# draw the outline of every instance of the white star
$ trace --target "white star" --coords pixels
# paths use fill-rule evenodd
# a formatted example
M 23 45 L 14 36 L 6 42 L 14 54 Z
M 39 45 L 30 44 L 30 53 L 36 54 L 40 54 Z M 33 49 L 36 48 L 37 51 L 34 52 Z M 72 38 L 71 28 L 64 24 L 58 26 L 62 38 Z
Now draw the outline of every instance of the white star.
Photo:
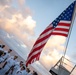
M 71 12 L 66 12 L 69 14 Z
M 69 16 L 66 17 L 69 18 Z
M 70 10 L 70 6 L 68 9 Z
M 73 7 L 73 5 L 70 6 Z
M 69 11 L 72 12 L 72 10 Z

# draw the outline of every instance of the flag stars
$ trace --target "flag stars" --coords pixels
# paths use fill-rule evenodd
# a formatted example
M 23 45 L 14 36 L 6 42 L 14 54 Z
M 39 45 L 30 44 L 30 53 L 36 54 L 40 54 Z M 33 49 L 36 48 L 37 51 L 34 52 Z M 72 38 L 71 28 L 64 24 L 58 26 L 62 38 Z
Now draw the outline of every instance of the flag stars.
M 53 22 L 54 25 L 56 22 Z
M 65 14 L 65 10 L 64 12 L 61 14 Z
M 57 26 L 57 23 L 56 24 Z
M 71 5 L 71 8 L 73 8 L 73 5 Z
M 69 16 L 67 16 L 65 17 L 69 18 Z
M 71 14 L 68 15 L 71 16 Z
M 70 21 L 70 18 L 69 19 Z
M 56 27 L 59 21 L 57 19 L 52 23 L 54 28 Z
M 61 17 L 64 18 L 64 16 Z
M 70 12 L 67 12 L 68 15 Z
M 54 29 L 57 25 L 53 25 Z
M 58 18 L 61 19 L 61 17 Z
M 60 16 L 63 17 L 63 15 Z
M 64 18 L 65 21 L 67 18 Z
M 55 25 L 54 28 L 56 27 Z
M 59 22 L 59 20 L 56 21 Z
M 74 4 L 70 5 L 72 6 L 68 6 L 70 7 L 68 8 L 62 12 L 60 16 L 57 18 L 56 17 L 56 21 L 55 19 L 52 24 L 53 24 L 53 28 L 54 26 L 55 28 L 60 21 L 61 20 L 65 20 L 70 21 L 72 17 L 72 15 L 74 8 Z
M 72 10 L 69 11 L 72 12 Z
M 72 9 L 70 8 L 69 6 L 68 10 Z
M 67 14 L 64 15 L 67 16 Z

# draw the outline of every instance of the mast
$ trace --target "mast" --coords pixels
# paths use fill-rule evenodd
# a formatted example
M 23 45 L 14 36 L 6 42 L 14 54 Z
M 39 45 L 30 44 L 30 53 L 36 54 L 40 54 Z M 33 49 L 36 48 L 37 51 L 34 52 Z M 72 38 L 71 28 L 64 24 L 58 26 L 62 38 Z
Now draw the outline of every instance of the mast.
M 68 35 L 66 45 L 63 57 L 60 63 L 62 66 L 63 64 L 63 63 L 66 53 L 69 41 L 72 30 L 74 22 L 76 15 L 76 0 L 75 0 L 75 4 L 73 13 L 72 18 L 71 24 Z M 60 70 L 60 66 L 59 68 L 58 75 L 62 74 L 61 73 Z
M 68 35 L 66 45 L 64 55 L 64 58 L 67 50 L 67 49 L 70 37 L 72 30 L 74 22 L 76 15 L 76 0 L 75 1 L 75 5 L 72 18 L 71 24 Z

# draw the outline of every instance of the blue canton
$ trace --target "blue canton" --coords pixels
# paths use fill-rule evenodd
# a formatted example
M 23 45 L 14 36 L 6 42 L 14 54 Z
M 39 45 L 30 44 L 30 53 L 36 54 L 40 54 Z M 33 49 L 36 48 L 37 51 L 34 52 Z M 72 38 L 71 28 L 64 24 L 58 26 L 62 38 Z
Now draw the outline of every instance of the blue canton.
M 58 24 L 60 21 L 61 20 L 67 21 L 71 21 L 74 9 L 74 8 L 76 1 L 74 1 L 71 5 L 58 16 L 59 17 L 55 19 L 52 23 L 53 27 L 55 28 Z

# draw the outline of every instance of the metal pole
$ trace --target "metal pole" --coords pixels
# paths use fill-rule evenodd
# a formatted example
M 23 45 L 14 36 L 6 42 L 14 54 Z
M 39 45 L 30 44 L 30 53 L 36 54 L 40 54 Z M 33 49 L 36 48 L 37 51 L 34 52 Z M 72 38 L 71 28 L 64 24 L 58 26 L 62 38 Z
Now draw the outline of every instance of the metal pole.
M 73 12 L 72 21 L 71 21 L 71 25 L 69 30 L 69 33 L 68 33 L 68 39 L 67 38 L 66 47 L 65 47 L 65 52 L 64 53 L 63 59 L 61 60 L 61 62 L 64 61 L 64 57 L 65 57 L 66 51 L 67 50 L 68 44 L 69 43 L 70 35 L 71 35 L 72 27 L 73 27 L 74 21 L 76 16 L 76 2 L 75 2 L 74 12 Z M 60 71 L 58 71 L 58 75 L 60 75 L 61 73 Z M 60 67 L 59 67 L 59 70 L 60 70 Z M 75 0 L 76 1 L 76 0 Z M 63 64 L 62 64 L 63 65 Z
M 65 57 L 66 52 L 68 45 L 70 37 L 72 30 L 72 29 L 74 22 L 76 15 L 76 2 L 75 5 L 73 14 L 71 24 L 69 32 L 67 41 L 65 49 L 64 56 Z M 76 1 L 76 0 L 75 0 L 75 1 Z

